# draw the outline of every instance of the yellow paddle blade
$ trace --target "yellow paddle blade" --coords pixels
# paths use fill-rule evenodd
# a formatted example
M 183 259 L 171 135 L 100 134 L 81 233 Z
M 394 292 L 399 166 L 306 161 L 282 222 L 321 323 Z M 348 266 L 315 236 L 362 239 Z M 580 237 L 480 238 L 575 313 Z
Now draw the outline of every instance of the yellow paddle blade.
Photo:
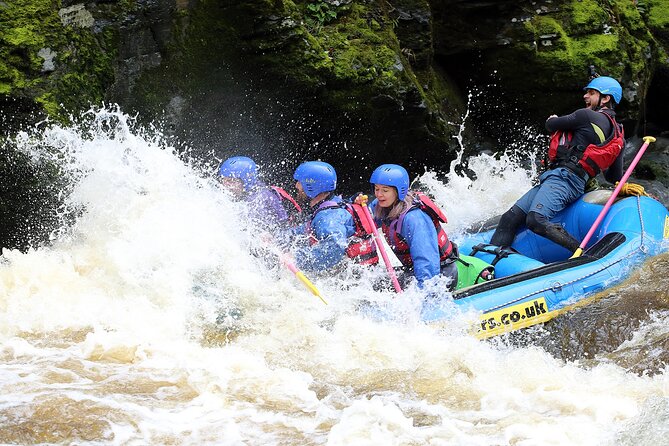
M 323 297 L 321 295 L 319 291 L 313 284 L 301 271 L 297 271 L 295 274 L 298 279 L 303 282 L 304 285 L 316 296 L 327 305 L 327 303 Z

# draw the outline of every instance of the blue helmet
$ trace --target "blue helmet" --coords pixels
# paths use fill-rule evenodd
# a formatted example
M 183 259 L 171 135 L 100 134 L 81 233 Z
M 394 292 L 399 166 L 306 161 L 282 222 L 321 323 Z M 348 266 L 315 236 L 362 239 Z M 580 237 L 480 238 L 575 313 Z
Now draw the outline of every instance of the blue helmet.
M 244 191 L 249 191 L 256 186 L 258 182 L 257 167 L 256 163 L 250 158 L 242 156 L 236 156 L 226 159 L 221 165 L 218 172 L 218 175 L 225 177 L 241 179 L 244 187 Z
M 410 182 L 409 180 L 409 176 L 405 168 L 399 165 L 393 164 L 383 164 L 374 170 L 370 178 L 370 183 L 395 187 L 396 188 L 399 200 L 404 200 L 407 194 Z
M 294 179 L 300 182 L 307 197 L 312 198 L 323 192 L 333 191 L 336 189 L 337 177 L 335 170 L 331 165 L 325 162 L 317 161 L 310 161 L 302 163 L 295 171 Z
M 583 89 L 585 90 L 590 89 L 597 90 L 600 94 L 609 95 L 611 96 L 616 104 L 619 104 L 622 98 L 622 88 L 619 82 L 611 77 L 605 76 L 601 76 L 592 79 L 588 85 Z

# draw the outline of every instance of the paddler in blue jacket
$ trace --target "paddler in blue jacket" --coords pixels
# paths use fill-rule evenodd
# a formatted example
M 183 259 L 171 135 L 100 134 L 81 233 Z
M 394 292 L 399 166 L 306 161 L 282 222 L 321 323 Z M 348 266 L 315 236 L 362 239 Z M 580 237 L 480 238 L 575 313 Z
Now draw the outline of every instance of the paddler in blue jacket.
M 446 218 L 440 209 L 426 196 L 419 192 L 409 191 L 409 177 L 407 171 L 401 166 L 394 164 L 385 164 L 378 167 L 372 174 L 370 180 L 374 188 L 375 200 L 369 205 L 376 222 L 382 229 L 391 248 L 404 267 L 406 276 L 415 276 L 419 286 L 423 286 L 426 281 L 440 275 L 450 279 L 449 286 L 453 290 L 457 283 L 458 272 L 456 262 L 458 249 L 449 240 L 440 223 L 446 223 Z
M 286 206 L 297 214 L 301 210 L 295 201 L 281 188 L 268 186 L 258 178 L 258 166 L 252 159 L 244 156 L 234 156 L 224 161 L 220 166 L 218 172 L 219 180 L 236 200 L 244 200 L 247 204 L 247 217 L 254 228 L 259 228 L 273 232 L 286 228 L 292 225 L 291 213 L 287 211 Z
M 337 183 L 337 176 L 334 168 L 329 163 L 318 161 L 303 162 L 295 171 L 294 176 L 299 199 L 308 202 L 308 207 L 305 224 L 290 231 L 291 235 L 303 235 L 309 240 L 307 246 L 298 247 L 293 253 L 297 268 L 307 271 L 322 271 L 333 267 L 348 257 L 361 264 L 374 264 L 379 261 L 371 233 L 361 217 L 361 205 L 344 202 L 340 196 L 335 194 Z

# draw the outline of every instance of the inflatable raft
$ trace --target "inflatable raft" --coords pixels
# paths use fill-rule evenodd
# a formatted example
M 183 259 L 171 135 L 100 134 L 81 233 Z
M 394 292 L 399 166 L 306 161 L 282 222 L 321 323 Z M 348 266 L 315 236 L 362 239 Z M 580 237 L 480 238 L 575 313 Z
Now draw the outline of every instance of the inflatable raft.
M 627 278 L 635 267 L 640 265 L 645 259 L 669 249 L 669 211 L 659 202 L 647 196 L 622 198 L 613 204 L 595 232 L 582 255 L 575 258 L 564 248 L 524 228 L 519 231 L 511 249 L 503 250 L 489 244 L 493 230 L 470 235 L 458 241 L 461 254 L 468 254 L 495 265 L 495 279 L 458 290 L 453 293 L 454 303 L 464 311 L 476 311 L 481 318 L 475 325 L 478 338 L 484 338 L 545 322 L 572 308 L 588 301 L 588 297 Z M 611 191 L 599 190 L 587 194 L 551 220 L 560 224 L 579 240 L 583 240 L 611 195 Z M 428 322 L 440 322 L 450 317 L 452 312 L 443 307 L 436 306 L 423 309 L 423 319 Z

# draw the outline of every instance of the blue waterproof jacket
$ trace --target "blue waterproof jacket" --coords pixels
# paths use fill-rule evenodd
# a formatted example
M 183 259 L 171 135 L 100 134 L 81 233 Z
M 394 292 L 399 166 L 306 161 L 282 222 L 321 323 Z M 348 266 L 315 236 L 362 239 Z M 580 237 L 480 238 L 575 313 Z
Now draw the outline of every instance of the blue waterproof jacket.
M 409 246 L 409 250 L 413 263 L 413 273 L 417 281 L 419 286 L 423 286 L 424 281 L 432 278 L 440 274 L 440 256 L 437 235 L 434 224 L 429 215 L 420 209 L 416 208 L 406 214 L 400 230 L 400 235 L 406 242 Z M 374 199 L 370 204 L 372 216 L 379 200 Z M 389 225 L 391 221 L 384 222 L 376 219 L 376 225 L 380 227 L 384 224 Z M 385 234 L 391 249 L 395 250 L 392 240 L 388 240 L 388 234 Z
M 294 253 L 297 268 L 307 271 L 321 271 L 332 267 L 341 261 L 346 255 L 346 249 L 349 243 L 349 238 L 355 234 L 355 225 L 352 215 L 343 207 L 319 209 L 320 203 L 312 208 L 314 214 L 310 222 L 295 229 L 292 233 L 310 236 L 317 240 L 314 244 L 297 249 Z M 341 196 L 334 196 L 327 200 L 341 203 Z

